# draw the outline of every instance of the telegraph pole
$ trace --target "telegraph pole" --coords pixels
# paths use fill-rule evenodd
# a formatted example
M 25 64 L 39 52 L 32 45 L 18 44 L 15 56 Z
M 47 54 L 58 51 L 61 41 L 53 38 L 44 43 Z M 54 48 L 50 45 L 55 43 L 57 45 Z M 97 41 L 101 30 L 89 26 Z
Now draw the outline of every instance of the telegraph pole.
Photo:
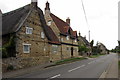
M 89 31 L 89 43 L 90 41 L 90 29 Z
M 86 22 L 88 26 L 89 31 L 88 31 L 89 43 L 90 41 L 90 31 L 89 27 L 90 27 L 88 23 L 88 21 L 86 13 L 83 2 L 83 0 L 81 0 L 82 5 L 85 17 Z

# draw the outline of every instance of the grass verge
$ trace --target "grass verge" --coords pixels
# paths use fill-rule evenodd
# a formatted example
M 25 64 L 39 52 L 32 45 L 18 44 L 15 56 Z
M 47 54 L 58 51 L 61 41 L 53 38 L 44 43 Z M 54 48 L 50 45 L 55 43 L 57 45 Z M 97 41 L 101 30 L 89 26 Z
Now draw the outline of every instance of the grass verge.
M 76 61 L 83 60 L 84 59 L 88 59 L 84 57 L 78 57 L 76 58 L 71 58 L 58 61 L 54 64 L 58 65 L 68 63 L 70 63 Z
M 70 58 L 62 60 L 56 62 L 52 65 L 47 66 L 44 68 L 46 68 L 59 65 L 69 63 L 82 60 L 87 59 L 88 58 L 82 57 L 78 57 L 74 58 Z
M 120 61 L 119 59 L 118 64 L 119 70 L 120 68 Z
M 106 54 L 97 54 L 95 55 L 91 55 L 90 58 L 95 58 Z

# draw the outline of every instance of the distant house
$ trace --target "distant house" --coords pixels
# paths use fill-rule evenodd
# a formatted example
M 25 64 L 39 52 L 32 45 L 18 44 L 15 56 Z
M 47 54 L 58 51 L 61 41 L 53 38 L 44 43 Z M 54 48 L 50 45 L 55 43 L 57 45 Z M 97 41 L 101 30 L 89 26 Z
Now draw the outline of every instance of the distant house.
M 91 50 L 90 44 L 86 38 L 87 37 L 82 37 L 80 32 L 79 31 L 78 42 L 79 46 L 84 46 L 89 50 L 82 55 L 87 55 L 87 52 L 90 56 Z M 79 52 L 81 52 L 80 50 Z
M 66 22 L 61 19 L 52 13 L 51 14 L 50 8 L 49 4 L 50 5 L 47 1 L 45 9 L 45 18 L 48 26 L 50 26 L 52 30 L 53 30 L 55 34 L 58 38 L 61 43 L 61 46 L 59 46 L 61 50 L 61 51 L 56 53 L 59 53 L 54 55 L 60 55 L 61 53 L 61 58 L 64 58 L 62 59 L 73 57 L 78 56 L 78 48 L 77 35 L 77 31 L 73 31 L 70 25 L 70 19 L 68 18 L 67 17 Z M 53 57 L 53 61 L 55 58 L 56 57 Z
M 105 45 L 104 44 L 99 42 L 98 44 L 97 42 L 97 49 L 98 47 L 101 51 L 100 55 L 101 54 L 108 54 L 108 51 Z

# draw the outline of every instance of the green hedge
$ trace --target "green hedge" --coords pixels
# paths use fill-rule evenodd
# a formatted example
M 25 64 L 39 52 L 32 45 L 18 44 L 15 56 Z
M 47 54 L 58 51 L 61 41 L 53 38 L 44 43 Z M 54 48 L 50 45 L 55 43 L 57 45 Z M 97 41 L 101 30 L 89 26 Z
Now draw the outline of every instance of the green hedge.
M 15 51 L 14 53 L 15 49 L 14 51 L 15 47 L 15 40 L 14 42 L 15 36 L 13 35 L 14 34 L 10 35 L 10 38 L 8 42 L 1 47 L 3 48 L 0 48 L 0 51 L 2 51 L 2 58 L 14 57 L 15 55 Z

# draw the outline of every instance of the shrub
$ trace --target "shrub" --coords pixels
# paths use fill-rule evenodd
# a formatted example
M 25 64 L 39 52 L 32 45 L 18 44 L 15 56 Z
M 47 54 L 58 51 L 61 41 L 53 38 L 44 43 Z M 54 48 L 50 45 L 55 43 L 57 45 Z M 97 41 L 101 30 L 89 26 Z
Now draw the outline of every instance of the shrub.
M 9 65 L 7 68 L 7 70 L 14 70 L 14 69 L 13 65 Z
M 0 48 L 0 52 L 2 52 L 2 58 L 7 58 L 8 56 L 6 48 Z
M 0 50 L 1 52 L 2 50 L 2 58 L 15 57 L 15 40 L 14 42 L 15 36 L 14 35 L 10 35 L 10 37 L 9 41 L 5 44 L 4 44 Z

